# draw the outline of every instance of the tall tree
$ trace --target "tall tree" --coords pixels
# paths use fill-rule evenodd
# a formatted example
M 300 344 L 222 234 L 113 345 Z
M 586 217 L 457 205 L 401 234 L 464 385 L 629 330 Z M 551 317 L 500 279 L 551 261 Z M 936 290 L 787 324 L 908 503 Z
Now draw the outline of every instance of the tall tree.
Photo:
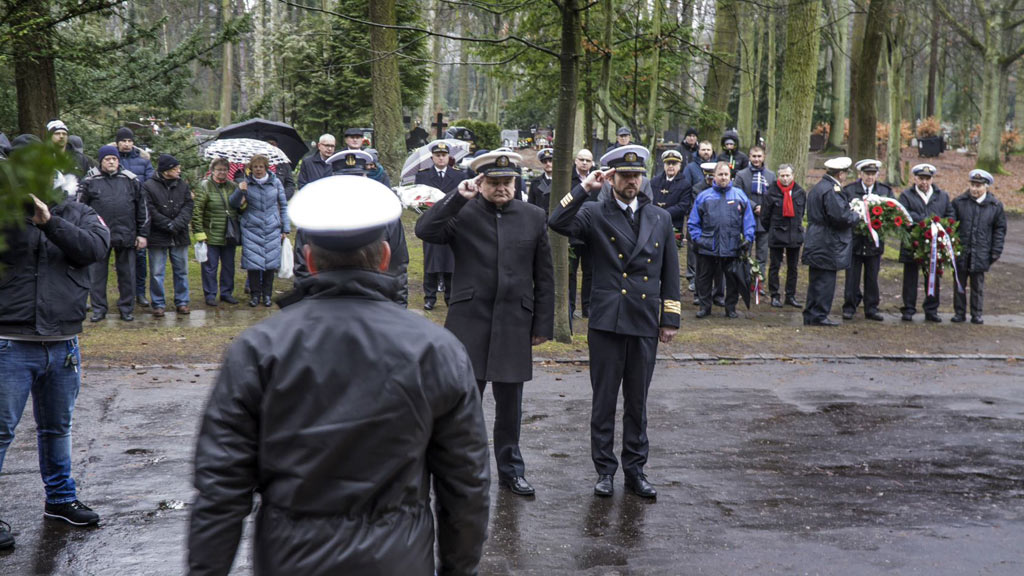
M 648 132 L 647 145 L 649 150 L 654 151 L 660 130 L 658 98 L 658 93 L 661 87 L 659 79 L 660 67 L 660 60 L 662 45 L 662 22 L 664 9 L 662 0 L 654 0 L 653 30 L 654 48 L 651 60 L 649 75 L 650 79 L 647 122 L 646 123 Z M 651 162 L 650 170 L 654 169 L 655 163 Z
M 831 15 L 833 51 L 832 66 L 832 125 L 830 133 L 830 146 L 837 149 L 843 146 L 844 128 L 848 114 L 847 99 L 849 95 L 847 85 L 847 78 L 849 71 L 849 17 L 850 9 L 849 0 L 835 0 L 835 5 L 829 0 L 826 5 L 830 8 Z
M 807 161 L 815 94 L 820 33 L 821 0 L 795 0 L 789 6 L 786 20 L 785 59 L 783 64 L 781 102 L 776 133 L 776 145 L 772 158 L 773 169 L 783 162 L 793 164 L 795 181 L 804 182 L 807 168 Z
M 573 147 L 578 95 L 578 62 L 581 51 L 581 21 L 579 0 L 562 0 L 556 2 L 561 15 L 561 46 L 559 57 L 560 81 L 557 98 L 556 132 L 559 136 L 555 139 L 554 154 L 554 169 L 550 201 L 551 212 L 557 209 L 562 198 L 570 192 L 572 177 L 574 151 Z M 555 284 L 555 339 L 560 342 L 571 342 L 572 337 L 569 323 L 568 288 L 568 238 L 553 233 L 550 241 L 554 266 Z
M 931 27 L 931 33 L 929 51 L 928 85 L 927 90 L 925 116 L 931 117 L 936 115 L 937 86 L 940 43 L 939 38 L 940 27 L 936 21 Z
M 1017 29 L 1024 25 L 1024 18 L 1020 17 L 1019 0 L 974 0 L 962 10 L 952 9 L 943 2 L 937 2 L 935 6 L 951 26 L 967 43 L 970 48 L 983 57 L 982 75 L 981 136 L 976 167 L 999 173 L 1003 172 L 999 153 L 1006 111 L 1004 96 L 1007 92 L 1010 67 L 1024 55 L 1024 42 L 1015 37 Z M 981 28 L 981 35 L 975 31 L 979 24 Z
M 885 172 L 891 185 L 898 188 L 903 185 L 900 155 L 902 144 L 902 132 L 904 87 L 905 65 L 904 50 L 905 32 L 907 28 L 907 16 L 901 11 L 897 11 L 892 16 L 886 36 L 887 82 L 889 90 L 889 134 L 885 164 Z
M 722 131 L 726 123 L 728 103 L 737 67 L 737 49 L 739 30 L 739 24 L 737 14 L 737 0 L 716 0 L 714 40 L 712 46 L 712 56 L 707 79 L 701 113 L 699 133 L 705 138 Z
M 46 122 L 58 116 L 56 75 L 53 48 L 51 5 L 49 0 L 13 3 L 8 14 L 12 19 L 15 82 L 17 91 L 18 116 L 19 130 L 23 133 L 41 135 L 45 130 Z
M 739 97 L 737 119 L 737 130 L 742 144 L 749 145 L 754 143 L 754 132 L 756 101 L 756 75 L 759 68 L 758 39 L 761 22 L 755 8 L 752 4 L 745 12 L 739 27 L 740 32 L 739 36 L 738 55 L 740 67 Z
M 397 23 L 395 5 L 395 0 L 372 0 L 368 2 L 370 22 L 390 27 L 370 26 L 370 46 L 373 59 L 371 64 L 372 104 L 376 146 L 382 163 L 389 174 L 398 175 L 405 159 L 404 134 L 402 112 L 402 91 L 397 60 L 398 42 L 398 32 L 394 27 Z
M 767 22 L 767 68 L 766 72 L 767 80 L 767 111 L 766 142 L 769 156 L 772 152 L 775 138 L 777 109 L 776 94 L 776 64 L 778 56 L 776 42 L 776 12 L 777 8 L 773 0 L 767 0 L 768 15 Z
M 849 154 L 855 158 L 872 158 L 877 154 L 876 139 L 877 118 L 876 99 L 876 82 L 883 37 L 888 17 L 887 0 L 858 0 L 860 11 L 866 10 L 866 16 L 856 16 L 853 37 L 850 107 Z

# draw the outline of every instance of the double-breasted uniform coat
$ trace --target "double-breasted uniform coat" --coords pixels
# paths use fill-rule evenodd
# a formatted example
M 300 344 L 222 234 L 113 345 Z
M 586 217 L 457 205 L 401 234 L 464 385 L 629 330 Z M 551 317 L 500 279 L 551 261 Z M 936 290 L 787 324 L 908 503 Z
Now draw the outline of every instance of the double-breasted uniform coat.
M 613 196 L 605 201 L 588 202 L 589 195 L 580 184 L 560 201 L 560 206 L 549 217 L 549 227 L 560 234 L 582 238 L 590 247 L 594 270 L 588 338 L 593 396 L 591 426 L 592 456 L 598 475 L 614 475 L 618 466 L 613 450 L 616 405 L 620 383 L 623 391 L 624 413 L 623 417 L 622 468 L 628 478 L 642 475 L 648 456 L 646 399 L 654 368 L 660 327 L 678 328 L 680 320 L 678 252 L 675 243 L 671 218 L 668 212 L 652 204 L 643 193 L 637 195 L 638 207 L 632 224 Z
M 554 286 L 553 269 L 544 210 L 525 202 L 514 199 L 500 208 L 479 194 L 469 200 L 456 189 L 422 215 L 416 225 L 416 235 L 426 242 L 450 246 L 456 262 L 456 271 L 452 278 L 453 290 L 445 325 L 465 346 L 470 356 L 481 394 L 487 382 L 491 382 L 496 404 L 494 431 L 495 454 L 500 480 L 505 481 L 524 476 L 524 464 L 519 448 L 522 383 L 532 379 L 532 336 L 553 338 Z
M 808 222 L 802 258 L 803 263 L 809 267 L 807 296 L 803 313 L 804 324 L 816 325 L 826 320 L 831 310 L 838 270 L 849 268 L 852 251 L 852 228 L 857 222 L 859 217 L 850 207 L 842 192 L 841 183 L 826 174 L 808 193 L 806 213 Z
M 852 241 L 852 254 L 851 265 L 846 271 L 845 277 L 843 310 L 844 316 L 852 316 L 863 300 L 865 316 L 877 315 L 880 303 L 880 291 L 878 282 L 881 260 L 885 247 L 883 238 L 879 238 L 879 243 L 877 248 L 869 236 L 854 233 Z M 893 190 L 885 183 L 877 182 L 868 190 L 860 179 L 843 187 L 843 196 L 848 203 L 856 198 L 863 198 L 870 193 L 881 197 L 894 198 Z M 860 287 L 863 274 L 863 293 Z
M 948 194 L 933 184 L 931 188 L 932 193 L 927 202 L 918 192 L 915 186 L 911 186 L 900 194 L 899 201 L 907 209 L 915 223 L 937 216 L 944 220 L 944 227 L 949 218 L 954 218 L 953 206 Z M 902 296 L 903 304 L 901 309 L 903 320 L 910 320 L 917 311 L 918 284 L 920 273 L 920 264 L 915 261 L 911 245 L 904 243 L 901 247 L 899 261 L 904 264 L 903 275 Z M 940 278 L 936 276 L 934 297 L 926 295 L 923 306 L 926 316 L 937 317 L 940 292 Z
M 961 244 L 961 254 L 957 259 L 957 272 L 962 286 L 970 289 L 970 311 L 973 320 L 977 321 L 981 319 L 983 308 L 984 274 L 989 268 L 1002 254 L 1007 228 L 1007 224 L 1003 204 L 988 190 L 980 203 L 965 192 L 952 201 L 955 217 L 960 222 L 959 233 Z M 967 305 L 967 294 L 963 291 L 954 291 L 954 306 L 957 316 L 964 317 Z
M 424 298 L 425 303 L 436 303 L 436 295 L 439 281 L 444 280 L 444 295 L 446 302 L 450 302 L 452 286 L 452 274 L 455 265 L 454 256 L 449 246 L 435 244 L 427 241 L 423 242 Z M 439 173 L 437 169 L 433 167 L 421 170 L 416 174 L 415 183 L 430 186 L 438 189 L 447 194 L 456 189 L 461 181 L 467 178 L 466 172 L 450 166 L 444 170 L 443 178 Z

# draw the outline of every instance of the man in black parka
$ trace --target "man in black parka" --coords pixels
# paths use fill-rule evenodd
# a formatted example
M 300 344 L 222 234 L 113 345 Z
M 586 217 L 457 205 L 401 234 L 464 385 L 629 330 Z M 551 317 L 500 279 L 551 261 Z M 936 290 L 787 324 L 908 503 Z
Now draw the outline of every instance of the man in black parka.
M 190 576 L 227 576 L 257 491 L 261 501 L 255 520 L 253 560 L 255 574 L 319 576 L 354 575 L 477 575 L 488 521 L 489 478 L 486 430 L 471 363 L 463 345 L 449 332 L 393 303 L 398 280 L 386 272 L 391 249 L 383 237 L 385 226 L 400 217 L 401 205 L 393 193 L 378 182 L 363 177 L 339 176 L 310 183 L 295 194 L 289 210 L 295 224 L 309 235 L 306 253 L 312 276 L 298 282 L 295 290 L 278 301 L 284 310 L 243 332 L 229 347 L 203 417 L 196 449 L 194 481 L 197 493 L 190 521 L 188 563 Z M 435 564 L 434 508 L 437 514 L 436 546 L 440 564 Z
M 809 268 L 807 296 L 803 313 L 803 325 L 835 327 L 841 324 L 828 318 L 834 297 L 837 271 L 850 267 L 852 249 L 852 228 L 857 222 L 859 217 L 850 207 L 842 191 L 842 182 L 852 162 L 848 157 L 841 157 L 825 161 L 826 175 L 808 192 L 806 209 L 807 225 L 802 260 Z
M 453 290 L 445 325 L 467 347 L 481 396 L 489 381 L 495 401 L 494 444 L 499 483 L 518 495 L 531 495 L 535 490 L 525 478 L 525 468 L 519 445 L 523 382 L 532 379 L 532 347 L 553 337 L 554 301 L 553 269 L 544 210 L 515 198 L 515 179 L 522 158 L 516 153 L 494 152 L 475 158 L 471 167 L 479 176 L 465 181 L 421 216 L 416 225 L 416 235 L 426 242 L 450 246 L 454 254 L 456 271 L 452 279 Z
M 620 385 L 623 391 L 622 465 L 627 488 L 643 498 L 656 498 L 657 492 L 644 473 L 649 451 L 647 432 L 647 397 L 655 365 L 658 342 L 669 343 L 678 330 L 680 319 L 678 254 L 669 213 L 653 204 L 641 191 L 642 179 L 649 153 L 645 147 L 630 145 L 617 148 L 601 157 L 601 164 L 611 166 L 610 170 L 593 172 L 560 201 L 560 206 L 549 217 L 549 227 L 557 233 L 582 238 L 591 248 L 594 264 L 594 279 L 588 339 L 593 396 L 590 432 L 592 456 L 598 476 L 593 493 L 606 498 L 613 494 L 613 478 L 619 464 L 614 455 L 615 416 Z M 589 195 L 600 194 L 603 181 L 611 181 L 613 195 L 605 201 L 588 202 Z
M 969 189 L 952 201 L 956 220 L 960 223 L 959 230 L 961 253 L 957 260 L 957 273 L 962 289 L 954 291 L 954 304 L 955 314 L 951 321 L 959 324 L 966 320 L 967 302 L 966 290 L 969 286 L 971 322 L 975 324 L 983 324 L 982 314 L 985 273 L 1002 255 L 1007 228 L 1005 212 L 1002 204 L 989 189 L 994 181 L 993 176 L 985 170 L 975 169 L 969 173 Z
M 852 319 L 859 305 L 863 300 L 865 318 L 874 321 L 884 321 L 883 316 L 879 313 L 880 293 L 878 279 L 882 256 L 885 248 L 884 239 L 880 238 L 877 247 L 870 237 L 855 232 L 853 236 L 851 265 L 845 272 L 843 314 L 844 321 Z M 872 159 L 858 161 L 856 167 L 860 175 L 858 180 L 845 186 L 843 190 L 844 197 L 848 203 L 855 198 L 863 198 L 870 194 L 887 198 L 895 198 L 892 190 L 887 184 L 877 181 L 878 172 L 882 162 Z M 860 290 L 863 271 L 863 292 Z

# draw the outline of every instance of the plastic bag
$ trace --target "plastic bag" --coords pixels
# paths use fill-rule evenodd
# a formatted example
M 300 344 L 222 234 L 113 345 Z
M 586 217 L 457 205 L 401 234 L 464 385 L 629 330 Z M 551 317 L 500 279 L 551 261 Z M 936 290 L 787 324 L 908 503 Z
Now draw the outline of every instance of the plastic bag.
M 194 246 L 194 250 L 195 256 L 196 261 L 200 263 L 205 263 L 208 258 L 207 244 L 204 242 L 196 242 Z
M 277 277 L 281 279 L 288 279 L 293 277 L 294 253 L 290 240 L 287 237 L 283 239 L 282 245 L 281 264 L 277 274 Z

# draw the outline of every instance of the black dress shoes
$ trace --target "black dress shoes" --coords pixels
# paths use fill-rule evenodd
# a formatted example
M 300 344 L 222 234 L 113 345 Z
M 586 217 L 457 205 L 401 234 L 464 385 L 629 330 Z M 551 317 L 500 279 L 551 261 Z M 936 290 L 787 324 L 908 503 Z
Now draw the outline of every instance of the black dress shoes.
M 956 314 L 951 318 L 951 322 L 956 323 L 962 323 L 966 321 L 966 319 L 965 315 L 961 314 Z
M 777 296 L 773 296 L 771 300 L 771 307 L 778 308 L 782 308 L 783 306 L 782 302 Z
M 433 310 L 435 306 L 434 302 L 427 301 L 429 302 L 425 302 L 423 308 L 428 311 Z
M 726 304 L 724 296 L 720 298 L 715 298 L 713 301 L 714 305 L 721 307 L 725 307 Z
M 972 316 L 971 321 L 972 324 L 976 324 L 980 325 L 985 323 L 980 315 L 978 316 Z
M 854 312 L 848 312 L 844 311 L 842 314 L 842 318 L 845 320 L 852 320 L 854 316 Z
M 228 293 L 227 295 L 222 295 L 220 298 L 221 301 L 228 304 L 239 304 L 238 300 Z
M 865 313 L 865 318 L 869 320 L 874 321 L 880 322 L 884 321 L 884 317 L 879 313 L 877 312 Z
M 913 320 L 913 314 L 903 313 L 902 312 L 901 319 L 902 321 L 907 322 L 912 322 Z
M 805 321 L 803 325 L 813 326 L 836 327 L 842 324 L 828 318 L 826 318 L 820 321 Z
M 613 475 L 600 475 L 598 480 L 594 487 L 594 495 L 602 497 L 609 497 L 613 495 Z
M 625 484 L 626 488 L 638 496 L 644 498 L 651 499 L 655 499 L 657 495 L 655 488 L 649 483 L 644 474 L 641 474 L 635 477 L 626 477 Z
M 136 301 L 139 306 L 144 307 L 149 307 L 151 304 L 145 296 L 141 295 L 136 297 Z
M 803 306 L 794 296 L 790 296 L 785 298 L 785 303 L 790 306 L 800 308 Z
M 928 322 L 941 323 L 942 321 L 941 317 L 937 314 L 932 313 L 934 314 L 926 314 L 924 319 Z
M 711 311 L 706 309 L 701 308 L 696 314 L 696 318 L 704 318 L 710 315 Z
M 97 313 L 95 312 L 91 315 L 90 320 L 92 322 L 97 322 L 101 321 L 105 319 L 106 314 L 102 313 Z
M 734 319 L 739 317 L 738 313 L 734 310 L 727 310 L 725 315 L 727 318 Z
M 529 482 L 523 476 L 518 476 L 511 479 L 505 479 L 500 481 L 500 484 L 509 489 L 513 494 L 525 496 L 535 495 L 535 490 Z

